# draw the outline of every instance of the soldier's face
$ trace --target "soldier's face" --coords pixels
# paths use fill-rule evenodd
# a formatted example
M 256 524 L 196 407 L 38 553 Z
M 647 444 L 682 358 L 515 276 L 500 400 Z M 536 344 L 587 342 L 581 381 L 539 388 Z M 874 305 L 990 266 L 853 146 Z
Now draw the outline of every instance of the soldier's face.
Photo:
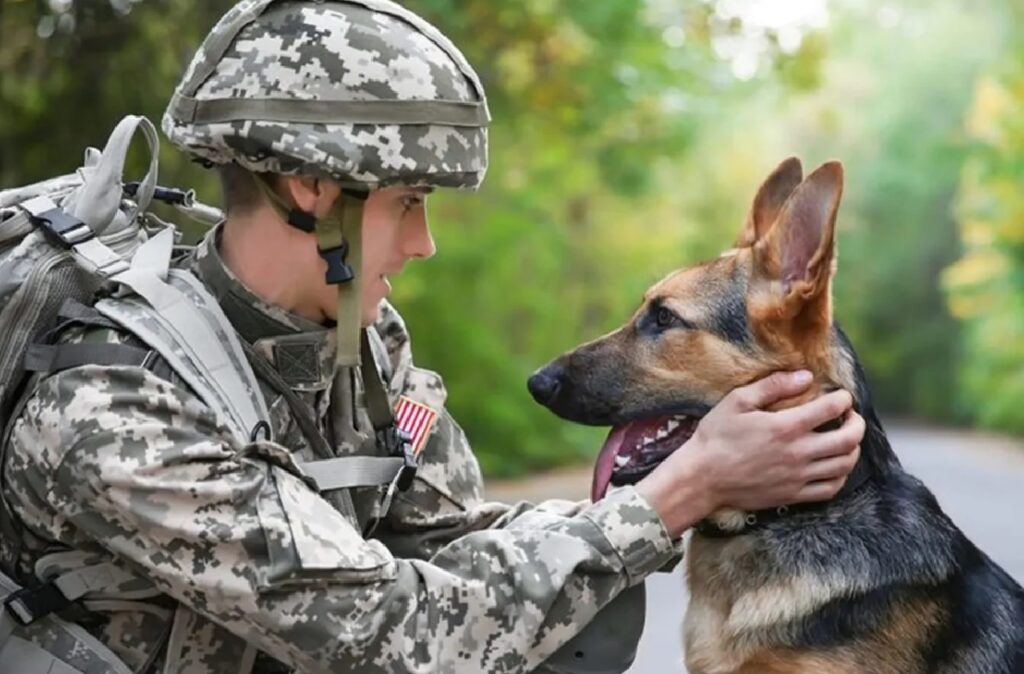
M 378 318 L 380 302 L 392 291 L 389 278 L 399 274 L 410 259 L 429 259 L 437 250 L 430 232 L 426 211 L 426 201 L 429 190 L 425 188 L 395 186 L 371 192 L 364 206 L 362 234 L 362 274 L 361 301 L 363 326 L 369 325 Z M 337 290 L 332 286 L 326 286 L 321 306 L 326 315 L 336 318 Z

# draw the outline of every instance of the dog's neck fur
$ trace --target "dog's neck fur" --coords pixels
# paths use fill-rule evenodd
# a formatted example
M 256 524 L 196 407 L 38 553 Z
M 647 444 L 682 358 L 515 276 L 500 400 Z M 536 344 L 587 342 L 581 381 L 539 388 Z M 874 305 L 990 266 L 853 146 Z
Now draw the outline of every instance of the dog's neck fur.
M 831 330 L 831 367 L 829 372 L 816 374 L 823 378 L 817 387 L 820 392 L 840 388 L 848 390 L 854 398 L 854 409 L 865 421 L 865 434 L 861 444 L 861 455 L 847 485 L 830 501 L 822 504 L 822 508 L 848 498 L 866 482 L 882 480 L 885 476 L 901 469 L 900 462 L 893 451 L 873 405 L 865 375 L 850 340 L 836 323 Z M 746 526 L 748 512 L 731 509 L 720 509 L 708 518 L 710 522 L 724 532 L 742 533 Z
M 850 341 L 839 326 L 835 325 L 832 330 L 834 362 L 842 362 L 842 374 L 844 381 L 836 382 L 851 392 L 854 398 L 854 408 L 865 420 L 865 434 L 861 444 L 861 456 L 859 461 L 868 468 L 870 476 L 877 479 L 900 469 L 900 463 L 891 446 L 875 410 L 865 375 Z
M 740 671 L 744 661 L 758 650 L 786 642 L 789 626 L 836 598 L 864 589 L 857 584 L 873 575 L 855 576 L 845 579 L 807 570 L 779 579 L 767 571 L 773 563 L 760 532 L 753 530 L 724 539 L 693 536 L 687 557 L 691 594 L 690 604 L 686 615 L 685 644 L 688 666 L 694 671 L 711 674 Z M 831 373 L 821 373 L 828 388 L 843 387 L 853 394 L 855 410 L 864 418 L 866 428 L 856 471 L 864 471 L 865 477 L 855 489 L 843 490 L 831 500 L 821 504 L 822 513 L 854 507 L 853 500 L 863 497 L 860 488 L 866 484 L 882 484 L 903 471 L 873 406 L 866 379 L 852 346 L 841 329 L 836 325 L 832 330 L 833 367 Z M 711 519 L 725 530 L 729 525 L 742 530 L 746 512 L 719 511 Z M 753 581 L 748 586 L 735 580 L 741 578 Z

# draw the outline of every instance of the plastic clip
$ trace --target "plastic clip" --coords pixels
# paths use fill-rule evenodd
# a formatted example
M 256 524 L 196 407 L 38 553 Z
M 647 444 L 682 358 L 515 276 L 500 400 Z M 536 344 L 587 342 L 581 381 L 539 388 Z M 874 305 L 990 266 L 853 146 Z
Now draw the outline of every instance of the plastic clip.
M 319 249 L 319 254 L 327 263 L 328 267 L 326 275 L 326 282 L 331 285 L 345 283 L 351 281 L 355 275 L 353 269 L 345 260 L 348 251 L 348 247 L 347 243 L 343 243 L 339 246 L 328 249 Z
M 417 471 L 417 459 L 411 444 L 411 436 L 405 431 L 391 424 L 378 432 L 378 440 L 391 456 L 400 456 L 403 460 L 403 465 L 400 469 L 395 479 L 395 485 L 398 490 L 404 492 L 410 488 Z

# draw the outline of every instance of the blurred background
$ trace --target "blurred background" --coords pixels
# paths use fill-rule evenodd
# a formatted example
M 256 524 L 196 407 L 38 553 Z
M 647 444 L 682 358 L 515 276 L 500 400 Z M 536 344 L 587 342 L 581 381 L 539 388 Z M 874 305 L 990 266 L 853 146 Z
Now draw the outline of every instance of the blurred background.
M 493 118 L 491 168 L 481 192 L 433 195 L 429 206 L 440 253 L 397 279 L 394 301 L 411 327 L 418 363 L 445 375 L 451 410 L 465 427 L 488 476 L 511 476 L 593 458 L 604 432 L 563 423 L 532 402 L 524 386 L 529 373 L 555 355 L 626 321 L 646 287 L 676 267 L 716 255 L 733 240 L 760 180 L 785 156 L 800 155 L 808 168 L 835 157 L 847 165 L 847 185 L 840 221 L 836 314 L 857 346 L 884 415 L 910 417 L 938 426 L 973 426 L 1024 434 L 1024 10 L 1018 0 L 520 0 L 406 0 L 404 4 L 430 19 L 463 48 L 487 85 Z M 221 0 L 0 0 L 0 187 L 11 187 L 75 169 L 85 145 L 99 145 L 122 114 L 141 113 L 158 122 L 176 80 L 208 29 L 231 3 Z M 161 158 L 162 184 L 195 187 L 206 202 L 220 202 L 215 179 L 165 143 Z

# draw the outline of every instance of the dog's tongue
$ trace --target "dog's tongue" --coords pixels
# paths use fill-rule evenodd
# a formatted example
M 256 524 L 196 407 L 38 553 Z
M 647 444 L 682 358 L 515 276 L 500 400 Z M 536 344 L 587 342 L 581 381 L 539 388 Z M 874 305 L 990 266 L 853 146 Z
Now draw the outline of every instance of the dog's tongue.
M 596 462 L 592 484 L 591 498 L 595 502 L 603 498 L 611 481 L 616 465 L 616 459 L 623 451 L 623 447 L 627 448 L 627 454 L 636 446 L 644 435 L 654 435 L 669 417 L 654 417 L 652 418 L 636 420 L 622 425 L 613 427 L 600 451 Z
M 596 463 L 593 477 L 591 494 L 593 503 L 599 501 L 605 494 L 610 483 L 615 464 L 615 460 L 626 436 L 630 423 L 625 425 L 613 427 L 600 451 Z

